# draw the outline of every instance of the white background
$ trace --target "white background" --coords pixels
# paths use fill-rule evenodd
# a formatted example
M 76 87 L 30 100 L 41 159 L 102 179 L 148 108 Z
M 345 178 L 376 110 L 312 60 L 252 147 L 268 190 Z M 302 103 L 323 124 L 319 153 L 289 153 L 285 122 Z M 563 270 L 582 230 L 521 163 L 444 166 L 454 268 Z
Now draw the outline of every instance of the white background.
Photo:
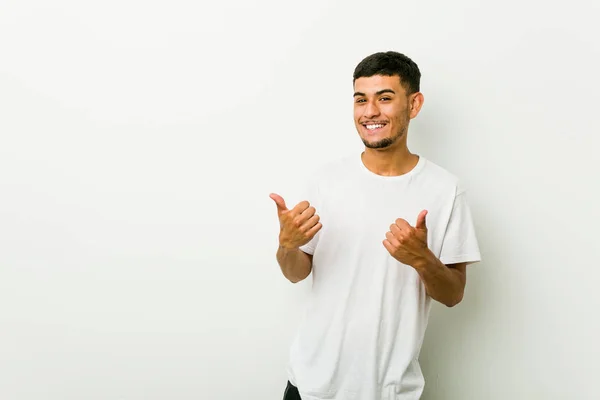
M 275 261 L 278 224 L 270 192 L 277 192 L 294 206 L 305 173 L 333 158 L 363 149 L 352 123 L 352 69 L 365 56 L 379 50 L 400 50 L 420 65 L 425 106 L 408 133 L 410 148 L 457 174 L 467 186 L 484 261 L 470 269 L 465 301 L 453 309 L 435 305 L 422 354 L 426 400 L 599 399 L 599 274 L 598 270 L 600 89 L 599 4 L 596 0 L 559 2 L 526 1 L 480 2 L 474 0 L 409 2 L 302 1 L 227 1 L 223 2 L 106 0 L 101 2 L 1 0 L 0 11 L 0 399 L 5 400 L 280 399 L 285 388 L 287 353 L 311 280 L 294 285 L 284 280 Z

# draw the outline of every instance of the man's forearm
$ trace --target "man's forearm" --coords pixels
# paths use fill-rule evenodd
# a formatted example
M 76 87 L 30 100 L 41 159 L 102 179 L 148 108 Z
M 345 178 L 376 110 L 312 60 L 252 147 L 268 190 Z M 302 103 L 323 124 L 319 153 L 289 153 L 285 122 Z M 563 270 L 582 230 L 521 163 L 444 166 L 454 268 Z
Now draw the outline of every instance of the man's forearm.
M 284 276 L 293 283 L 296 283 L 305 279 L 310 274 L 312 267 L 312 261 L 309 255 L 308 255 L 298 248 L 290 249 L 279 246 L 276 257 Z
M 426 259 L 414 266 L 421 278 L 425 286 L 427 292 L 432 298 L 449 307 L 456 305 L 462 301 L 466 281 L 466 277 L 462 268 L 452 268 L 445 265 L 436 257 L 431 252 Z

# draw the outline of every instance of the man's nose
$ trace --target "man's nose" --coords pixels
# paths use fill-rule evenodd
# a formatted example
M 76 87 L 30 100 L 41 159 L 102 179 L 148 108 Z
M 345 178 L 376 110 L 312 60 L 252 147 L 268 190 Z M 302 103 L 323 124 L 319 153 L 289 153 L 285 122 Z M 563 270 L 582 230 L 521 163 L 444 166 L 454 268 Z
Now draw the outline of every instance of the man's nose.
M 379 108 L 378 108 L 376 103 L 370 102 L 366 104 L 364 115 L 365 118 L 373 118 L 379 115 L 380 113 Z

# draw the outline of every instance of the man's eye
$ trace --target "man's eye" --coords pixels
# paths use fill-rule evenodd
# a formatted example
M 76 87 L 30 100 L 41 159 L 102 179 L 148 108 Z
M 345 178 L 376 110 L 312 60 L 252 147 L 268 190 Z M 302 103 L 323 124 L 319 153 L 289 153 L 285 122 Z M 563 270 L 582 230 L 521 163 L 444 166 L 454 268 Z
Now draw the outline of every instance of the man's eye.
M 382 97 L 381 100 L 388 101 L 392 99 L 388 97 Z
M 364 99 L 358 99 L 357 98 L 356 103 L 361 103 L 365 101 Z

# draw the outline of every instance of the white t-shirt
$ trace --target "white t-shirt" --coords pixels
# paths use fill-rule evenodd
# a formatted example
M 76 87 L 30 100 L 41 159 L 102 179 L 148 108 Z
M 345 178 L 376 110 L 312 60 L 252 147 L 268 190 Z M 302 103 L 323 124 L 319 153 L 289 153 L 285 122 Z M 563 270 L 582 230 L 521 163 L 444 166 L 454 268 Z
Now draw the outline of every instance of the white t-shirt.
M 414 227 L 420 211 L 427 209 L 428 246 L 444 264 L 480 261 L 478 244 L 464 190 L 455 176 L 421 156 L 415 168 L 407 174 L 389 177 L 377 175 L 366 168 L 359 153 L 333 162 L 319 170 L 312 181 L 306 199 L 316 208 L 323 226 L 314 238 L 300 249 L 313 255 L 312 288 L 306 304 L 306 313 L 290 350 L 288 378 L 298 389 L 303 400 L 418 400 L 423 392 L 424 381 L 418 359 L 428 319 L 431 299 L 426 293 L 423 283 L 414 269 L 395 260 L 383 245 L 386 233 L 397 218 L 404 218 Z

